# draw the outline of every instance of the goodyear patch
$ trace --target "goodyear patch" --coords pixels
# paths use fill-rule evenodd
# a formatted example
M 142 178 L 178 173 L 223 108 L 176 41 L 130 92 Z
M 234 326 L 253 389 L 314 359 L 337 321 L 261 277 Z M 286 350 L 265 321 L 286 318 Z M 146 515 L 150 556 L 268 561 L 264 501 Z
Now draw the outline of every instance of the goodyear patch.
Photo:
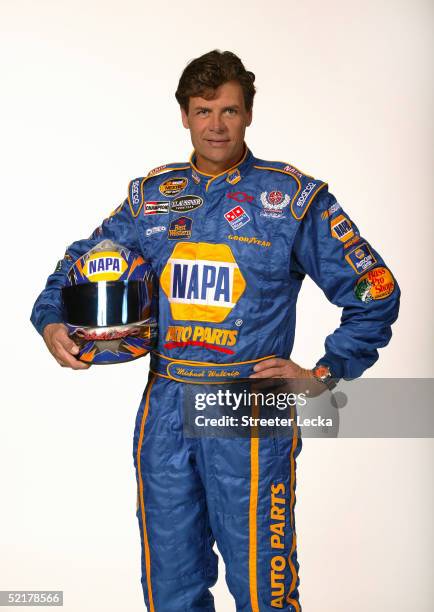
M 145 201 L 144 212 L 145 215 L 158 214 L 169 214 L 170 201 Z
M 160 184 L 159 189 L 160 193 L 165 196 L 170 197 L 176 196 L 182 192 L 186 188 L 189 180 L 185 177 L 175 177 L 167 179 L 162 183 Z
M 250 220 L 250 218 L 245 211 L 241 206 L 236 206 L 229 211 L 224 214 L 225 218 L 234 230 L 236 230 L 242 227 L 247 224 Z
M 358 299 L 365 303 L 374 300 L 379 300 L 384 299 L 391 295 L 395 287 L 395 283 L 392 275 L 386 267 L 377 267 L 367 273 L 359 279 L 355 287 L 355 294 Z
M 256 237 L 233 235 L 230 234 L 226 237 L 230 240 L 239 241 L 240 243 L 257 245 L 263 247 L 270 247 L 272 242 L 268 241 L 262 240 Z
M 182 242 L 176 245 L 162 272 L 160 279 L 161 287 L 169 302 L 172 318 L 176 320 L 184 320 L 219 323 L 225 320 L 240 299 L 246 287 L 246 283 L 229 246 L 225 244 L 212 244 L 200 242 Z
M 234 347 L 237 341 L 238 330 L 225 329 L 193 325 L 183 326 L 169 326 L 166 333 L 164 347 L 169 350 L 181 347 L 190 346 L 197 346 L 233 355 L 235 351 L 229 347 Z
M 131 181 L 129 185 L 128 194 L 128 198 L 132 214 L 135 218 L 139 213 L 143 202 L 142 179 L 138 178 Z M 115 214 L 120 211 L 114 210 Z
M 172 221 L 169 226 L 168 236 L 169 240 L 173 240 L 190 239 L 192 232 L 192 219 L 188 217 L 183 216 L 173 220 Z
M 330 225 L 331 231 L 332 236 L 342 242 L 346 242 L 354 237 L 354 232 L 351 221 L 344 215 L 340 215 L 332 220 Z
M 346 260 L 357 274 L 361 274 L 374 265 L 377 261 L 374 256 L 368 244 L 366 242 L 361 244 L 353 250 L 348 253 L 345 257 Z
M 175 198 L 171 203 L 170 209 L 175 212 L 190 212 L 202 206 L 203 200 L 201 197 L 193 195 L 186 195 Z
M 92 254 L 86 261 L 83 268 L 83 275 L 92 282 L 107 281 L 112 281 L 117 280 L 120 278 L 127 268 L 127 263 L 123 257 L 116 251 L 107 251 Z

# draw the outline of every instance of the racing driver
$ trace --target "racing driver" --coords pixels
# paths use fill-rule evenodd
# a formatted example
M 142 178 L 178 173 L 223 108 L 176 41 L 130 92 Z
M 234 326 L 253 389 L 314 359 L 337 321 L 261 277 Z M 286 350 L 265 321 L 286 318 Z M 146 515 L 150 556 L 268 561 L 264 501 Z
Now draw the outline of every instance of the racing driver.
M 303 173 L 290 163 L 256 158 L 244 142 L 245 130 L 251 124 L 255 77 L 232 52 L 212 51 L 188 63 L 181 76 L 176 94 L 184 127 L 189 129 L 194 150 L 188 162 L 163 165 L 130 182 L 126 199 L 88 238 L 72 244 L 35 303 L 31 320 L 60 365 L 80 370 L 89 366 L 76 359 L 78 348 L 68 336 L 62 318 L 60 291 L 71 263 L 105 237 L 143 254 L 159 278 L 158 344 L 151 355 L 149 379 L 138 411 L 134 437 L 134 454 L 138 493 L 138 516 L 142 546 L 142 582 L 146 607 L 152 612 L 215 610 L 210 588 L 217 580 L 217 557 L 212 547 L 216 542 L 226 565 L 226 579 L 238 611 L 301 610 L 294 515 L 295 493 L 295 461 L 301 447 L 300 437 L 254 438 L 187 437 L 183 432 L 182 401 L 191 383 L 214 383 L 243 378 L 308 378 L 326 390 L 338 378 L 357 378 L 379 358 L 377 349 L 388 344 L 399 307 L 399 288 L 387 265 L 329 191 L 327 183 Z M 326 338 L 324 352 L 305 369 L 290 359 L 294 339 L 297 296 L 306 273 L 323 290 L 329 301 L 343 309 L 340 327 Z

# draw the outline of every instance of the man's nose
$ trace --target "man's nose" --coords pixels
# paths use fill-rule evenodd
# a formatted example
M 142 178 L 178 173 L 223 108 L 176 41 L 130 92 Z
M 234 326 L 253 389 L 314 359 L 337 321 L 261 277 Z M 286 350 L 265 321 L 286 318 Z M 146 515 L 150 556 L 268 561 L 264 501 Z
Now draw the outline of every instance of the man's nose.
M 220 114 L 215 113 L 211 115 L 209 127 L 212 131 L 217 132 L 223 132 L 225 129 L 225 125 L 223 119 Z

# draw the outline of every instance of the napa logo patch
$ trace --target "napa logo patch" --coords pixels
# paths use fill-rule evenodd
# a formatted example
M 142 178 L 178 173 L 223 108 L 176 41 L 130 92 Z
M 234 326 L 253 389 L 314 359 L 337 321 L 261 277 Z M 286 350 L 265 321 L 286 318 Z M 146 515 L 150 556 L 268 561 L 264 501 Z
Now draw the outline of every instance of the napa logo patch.
M 240 299 L 246 287 L 246 283 L 229 246 L 224 244 L 193 243 L 185 243 L 181 242 L 176 245 L 162 272 L 160 279 L 161 286 L 169 302 L 172 318 L 176 320 L 183 320 L 213 322 L 219 323 L 225 320 Z
M 159 190 L 162 195 L 171 197 L 176 196 L 183 191 L 186 187 L 188 183 L 188 179 L 184 177 L 175 177 L 166 180 L 159 185 Z
M 114 251 L 93 253 L 87 260 L 83 268 L 83 273 L 91 282 L 108 281 L 118 280 L 120 278 L 127 268 L 127 263 L 119 253 Z
M 339 215 L 339 216 L 332 220 L 330 225 L 331 229 L 332 236 L 342 242 L 346 242 L 355 236 L 353 231 L 351 222 L 348 218 L 343 215 Z

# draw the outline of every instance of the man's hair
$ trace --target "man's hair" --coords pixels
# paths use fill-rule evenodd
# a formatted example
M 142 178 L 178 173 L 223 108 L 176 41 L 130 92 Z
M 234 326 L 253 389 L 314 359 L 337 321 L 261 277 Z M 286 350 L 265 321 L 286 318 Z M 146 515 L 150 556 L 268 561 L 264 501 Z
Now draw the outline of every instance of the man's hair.
M 237 81 L 242 87 L 246 110 L 251 111 L 253 104 L 253 100 L 256 90 L 254 85 L 255 75 L 251 72 L 246 70 L 240 58 L 230 51 L 213 50 L 189 62 L 181 75 L 175 95 L 180 106 L 188 113 L 189 97 L 202 97 L 206 99 L 212 99 L 217 88 L 228 81 Z

